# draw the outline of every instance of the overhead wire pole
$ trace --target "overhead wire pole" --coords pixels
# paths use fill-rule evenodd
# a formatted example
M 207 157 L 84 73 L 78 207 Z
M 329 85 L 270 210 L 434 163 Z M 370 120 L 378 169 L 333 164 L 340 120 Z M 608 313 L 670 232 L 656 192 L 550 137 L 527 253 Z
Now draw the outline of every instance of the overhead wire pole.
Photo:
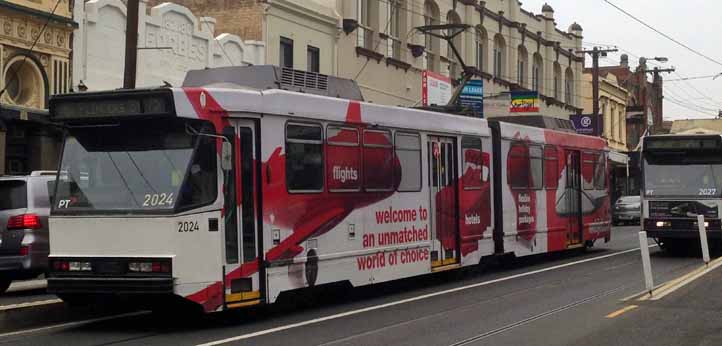
M 139 8 L 139 0 L 128 0 L 127 3 L 126 39 L 125 54 L 125 59 L 124 82 L 123 88 L 128 89 L 134 89 L 136 86 L 138 38 Z
M 611 49 L 600 49 L 597 47 L 595 47 L 591 50 L 585 50 L 579 51 L 579 53 L 590 54 L 593 62 L 592 75 L 593 101 L 592 99 L 593 107 L 593 114 L 595 121 L 601 121 L 601 130 L 599 134 L 601 136 L 603 135 L 604 123 L 604 117 L 600 118 L 599 95 L 599 60 L 600 56 L 605 57 L 607 53 L 619 51 L 615 48 Z

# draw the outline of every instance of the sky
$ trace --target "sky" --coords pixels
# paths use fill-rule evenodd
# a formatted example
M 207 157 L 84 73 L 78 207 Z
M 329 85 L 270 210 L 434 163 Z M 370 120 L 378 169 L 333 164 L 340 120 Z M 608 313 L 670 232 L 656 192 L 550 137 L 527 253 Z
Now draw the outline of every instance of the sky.
M 590 48 L 596 45 L 601 47 L 618 48 L 619 53 L 610 53 L 607 58 L 600 60 L 600 65 L 617 65 L 621 54 L 628 54 L 631 67 L 636 67 L 640 56 L 649 57 L 668 57 L 668 63 L 647 62 L 653 67 L 655 63 L 664 68 L 675 67 L 675 73 L 663 74 L 665 95 L 664 112 L 665 120 L 704 118 L 714 118 L 722 107 L 722 77 L 677 81 L 671 80 L 692 77 L 715 75 L 722 73 L 722 42 L 720 16 L 722 12 L 722 0 L 613 0 L 609 1 L 669 36 L 720 63 L 716 64 L 691 52 L 638 23 L 602 0 L 521 0 L 523 9 L 539 14 L 545 1 L 554 8 L 557 26 L 564 31 L 575 21 L 583 27 L 583 47 Z

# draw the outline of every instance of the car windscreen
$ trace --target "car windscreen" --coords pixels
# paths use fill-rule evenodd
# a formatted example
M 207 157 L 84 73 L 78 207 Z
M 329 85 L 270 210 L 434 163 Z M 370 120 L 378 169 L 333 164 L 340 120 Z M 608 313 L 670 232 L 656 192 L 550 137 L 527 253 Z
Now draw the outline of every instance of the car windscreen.
M 0 180 L 0 210 L 7 210 L 25 208 L 27 207 L 27 195 L 26 182 L 22 180 Z
M 214 201 L 217 193 L 216 184 L 217 179 L 215 137 L 198 135 L 199 131 L 211 131 L 202 125 L 192 127 L 181 121 L 149 122 L 134 122 L 117 124 L 112 126 L 71 129 L 65 142 L 52 213 L 74 213 L 87 211 L 119 212 L 172 210 L 181 206 L 189 207 Z

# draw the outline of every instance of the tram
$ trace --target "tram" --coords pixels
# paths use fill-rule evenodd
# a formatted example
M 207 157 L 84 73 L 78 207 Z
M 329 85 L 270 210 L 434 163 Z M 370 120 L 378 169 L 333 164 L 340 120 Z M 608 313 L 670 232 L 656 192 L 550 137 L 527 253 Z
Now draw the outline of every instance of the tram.
M 51 98 L 51 118 L 67 128 L 50 220 L 50 268 L 47 290 L 73 302 L 107 294 L 155 299 L 170 297 L 194 303 L 206 313 L 275 302 L 281 293 L 302 288 L 340 282 L 360 286 L 476 265 L 490 256 L 510 254 L 519 257 L 590 246 L 597 240 L 610 241 L 611 225 L 606 142 L 599 138 L 472 117 L 364 103 L 354 82 L 321 75 L 268 66 L 255 67 L 214 69 L 190 72 L 184 86 L 62 95 Z M 247 87 L 248 79 L 269 73 L 266 84 L 276 87 Z

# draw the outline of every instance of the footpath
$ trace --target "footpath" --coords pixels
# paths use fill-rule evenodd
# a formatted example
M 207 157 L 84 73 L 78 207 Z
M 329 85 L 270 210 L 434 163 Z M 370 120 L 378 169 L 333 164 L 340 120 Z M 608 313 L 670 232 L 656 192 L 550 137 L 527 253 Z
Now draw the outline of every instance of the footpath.
M 581 339 L 575 340 L 574 344 L 587 346 L 596 345 L 707 345 L 722 346 L 722 266 L 713 269 L 696 279 L 656 300 L 650 298 L 645 294 L 627 299 L 621 302 L 617 311 L 611 312 L 595 331 Z

